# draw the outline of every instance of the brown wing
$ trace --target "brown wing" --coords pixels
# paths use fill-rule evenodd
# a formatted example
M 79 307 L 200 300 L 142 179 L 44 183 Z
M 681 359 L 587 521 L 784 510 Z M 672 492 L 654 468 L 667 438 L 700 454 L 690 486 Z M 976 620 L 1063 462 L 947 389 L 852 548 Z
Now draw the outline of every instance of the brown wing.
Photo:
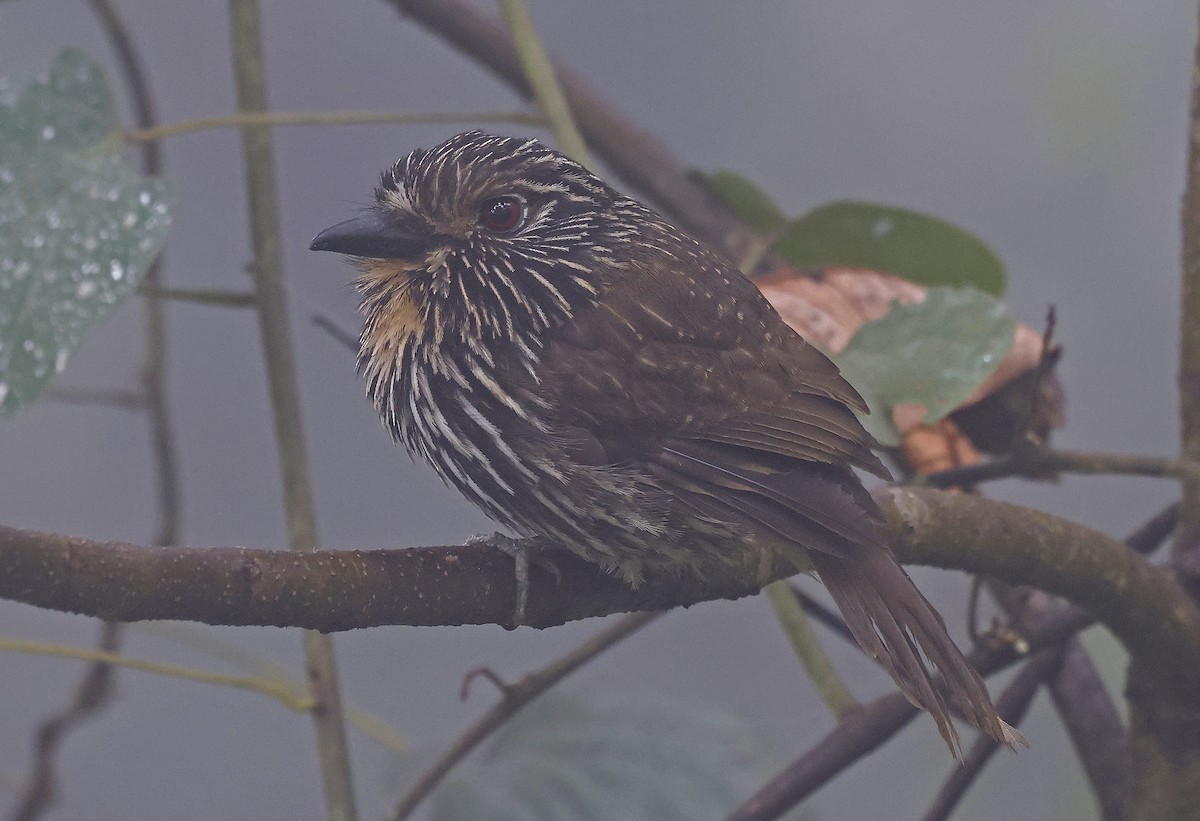
M 543 364 L 551 375 L 563 432 L 577 454 L 609 464 L 641 463 L 672 495 L 702 518 L 745 524 L 795 558 L 810 560 L 843 613 L 860 646 L 885 667 L 910 699 L 931 713 L 952 752 L 959 746 L 946 701 L 922 659 L 922 652 L 941 671 L 952 697 L 973 724 L 1004 743 L 1023 740 L 997 717 L 984 684 L 947 635 L 942 620 L 896 562 L 880 534 L 880 511 L 852 472 L 852 465 L 887 478 L 887 470 L 871 450 L 874 443 L 851 409 L 866 410 L 861 396 L 842 378 L 835 365 L 786 326 L 752 284 L 705 257 L 710 264 L 697 277 L 635 269 L 600 305 L 551 337 Z
M 874 443 L 851 409 L 865 410 L 865 403 L 830 360 L 789 328 L 750 282 L 711 258 L 701 257 L 694 276 L 634 267 L 594 310 L 578 316 L 551 338 L 542 373 L 550 373 L 561 418 L 556 426 L 569 438 L 574 456 L 601 464 L 640 463 L 677 499 L 703 517 L 751 526 L 798 547 L 843 556 L 853 546 L 878 545 L 878 509 L 850 471 L 855 466 L 887 478 L 889 473 L 871 449 Z
M 829 359 L 789 328 L 749 281 L 710 258 L 697 277 L 634 268 L 600 304 L 550 335 L 541 366 L 551 383 L 540 387 L 554 393 L 562 426 L 586 431 L 599 442 L 613 462 L 650 457 L 672 440 L 706 441 L 769 456 L 771 470 L 787 469 L 780 459 L 860 467 L 886 478 L 888 472 L 870 449 L 874 443 L 850 408 L 865 410 L 865 403 Z

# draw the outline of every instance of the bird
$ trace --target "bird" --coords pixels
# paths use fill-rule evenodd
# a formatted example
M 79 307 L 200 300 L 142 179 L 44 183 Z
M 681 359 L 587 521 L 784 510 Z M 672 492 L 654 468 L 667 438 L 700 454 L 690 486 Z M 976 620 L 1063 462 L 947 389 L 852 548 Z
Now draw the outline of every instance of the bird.
M 368 395 L 393 438 L 494 519 L 514 532 L 561 546 L 636 586 L 649 574 L 711 576 L 761 556 L 779 555 L 820 577 L 862 649 L 884 667 L 910 700 L 931 714 L 953 755 L 961 751 L 951 704 L 977 729 L 1010 746 L 1024 740 L 996 714 L 984 683 L 948 635 L 944 622 L 897 562 L 883 533 L 882 514 L 854 470 L 891 478 L 856 413 L 868 406 L 831 360 L 787 325 L 752 283 L 719 255 L 634 198 L 622 194 L 578 163 L 535 139 L 468 131 L 427 150 L 414 149 L 382 173 L 371 206 L 318 234 L 309 247 L 352 257 L 360 270 L 355 281 L 364 320 L 357 357 Z M 942 674 L 943 692 L 922 655 Z

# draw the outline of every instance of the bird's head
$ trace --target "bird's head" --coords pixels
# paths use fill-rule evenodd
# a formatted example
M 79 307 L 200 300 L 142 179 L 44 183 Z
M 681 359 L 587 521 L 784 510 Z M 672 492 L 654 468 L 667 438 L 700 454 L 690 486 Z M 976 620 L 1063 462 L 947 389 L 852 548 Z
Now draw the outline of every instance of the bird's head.
M 616 227 L 612 214 L 614 203 L 629 202 L 569 158 L 530 139 L 494 136 L 477 131 L 460 134 L 432 149 L 412 151 L 383 173 L 372 207 L 359 216 L 325 230 L 312 241 L 311 249 L 332 251 L 358 258 L 362 273 L 358 281 L 367 321 L 363 348 L 398 345 L 413 337 L 439 344 L 528 337 L 564 321 L 599 297 L 614 269 L 612 249 Z

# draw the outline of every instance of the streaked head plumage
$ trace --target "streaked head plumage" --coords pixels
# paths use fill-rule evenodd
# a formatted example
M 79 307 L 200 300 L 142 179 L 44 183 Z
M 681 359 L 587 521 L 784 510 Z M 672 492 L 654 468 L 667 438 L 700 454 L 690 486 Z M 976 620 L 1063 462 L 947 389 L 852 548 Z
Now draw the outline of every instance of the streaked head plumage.
M 473 131 L 462 133 L 429 150 L 417 149 L 402 158 L 382 174 L 376 193 L 377 206 L 409 214 L 450 235 L 461 235 L 482 229 L 491 234 L 517 233 L 553 218 L 566 216 L 561 210 L 599 209 L 616 194 L 576 162 L 532 139 L 499 136 Z M 527 201 L 528 209 L 523 227 L 491 232 L 480 224 L 481 207 L 496 197 L 515 196 Z
M 577 163 L 532 139 L 496 136 L 476 131 L 462 133 L 431 149 L 411 151 L 382 174 L 374 205 L 363 215 L 327 230 L 315 239 L 312 247 L 358 256 L 363 273 L 358 282 L 368 322 L 387 305 L 387 315 L 403 317 L 395 333 L 426 334 L 438 340 L 511 338 L 540 332 L 570 318 L 574 312 L 595 300 L 604 287 L 602 268 L 612 261 L 613 205 L 631 203 Z M 396 311 L 397 301 L 411 305 L 411 309 Z

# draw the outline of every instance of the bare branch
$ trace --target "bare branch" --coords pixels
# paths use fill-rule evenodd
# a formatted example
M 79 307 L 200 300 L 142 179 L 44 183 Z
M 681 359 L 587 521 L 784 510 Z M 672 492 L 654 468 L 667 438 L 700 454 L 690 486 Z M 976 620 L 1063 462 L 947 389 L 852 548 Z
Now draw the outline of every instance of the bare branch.
M 846 715 L 833 730 L 799 759 L 765 785 L 750 799 L 728 816 L 727 821 L 763 821 L 776 818 L 794 807 L 835 776 L 884 743 L 916 717 L 918 711 L 901 692 L 894 692 L 868 703 Z
M 1082 763 L 1095 795 L 1104 821 L 1125 821 L 1131 780 L 1131 760 L 1130 735 L 1085 649 L 1077 637 L 1067 641 L 1061 649 L 1061 660 L 1049 684 L 1052 697 Z M 1031 588 L 1018 588 L 992 581 L 988 586 L 1015 625 L 1021 629 L 1063 609 L 1062 602 Z M 1179 505 L 1173 502 L 1128 536 L 1124 543 L 1134 552 L 1144 555 L 1154 552 L 1173 533 L 1178 521 Z
M 1055 706 L 1063 720 L 1095 795 L 1103 821 L 1124 821 L 1127 817 L 1128 796 L 1132 782 L 1131 763 L 1132 751 L 1128 732 L 1082 643 L 1076 638 L 1068 642 L 1063 649 L 1062 663 L 1050 683 L 1050 692 Z
M 538 108 L 545 115 L 559 150 L 585 167 L 593 167 L 592 161 L 555 74 L 554 69 L 537 34 L 531 17 L 522 0 L 500 0 L 501 9 L 512 35 L 512 40 Z
M 219 624 L 258 624 L 302 626 L 328 632 L 384 624 L 511 624 L 516 592 L 511 558 L 486 542 L 454 547 L 372 551 L 319 551 L 305 555 L 239 548 L 150 548 L 120 543 L 102 543 L 0 527 L 0 596 L 56 610 L 87 613 L 117 620 L 172 618 Z M 988 574 L 1009 582 L 1033 584 L 1091 609 L 1136 656 L 1154 660 L 1163 674 L 1194 675 L 1200 668 L 1200 610 L 1166 571 L 1148 563 L 1118 540 L 1048 514 L 1000 502 L 928 489 L 890 488 L 876 494 L 886 514 L 898 557 L 903 561 Z M 661 609 L 719 598 L 736 598 L 756 592 L 763 580 L 756 557 L 748 556 L 738 570 L 712 574 L 710 583 L 672 575 L 655 576 L 635 590 L 591 564 L 563 552 L 555 557 L 563 581 L 542 568 L 532 567 L 527 623 L 538 628 L 612 612 Z M 778 558 L 766 580 L 791 576 L 797 570 Z
M 423 774 L 387 817 L 388 821 L 400 821 L 409 817 L 414 809 L 421 803 L 452 768 L 506 721 L 529 703 L 566 676 L 619 641 L 659 616 L 656 611 L 630 614 L 604 630 L 560 659 L 545 667 L 526 675 L 516 682 L 509 684 L 498 681 L 493 674 L 489 676 L 501 690 L 502 698 L 489 711 L 470 727 L 430 769 Z M 481 675 L 488 675 L 491 671 L 481 670 L 476 672 Z
M 860 647 L 841 616 L 812 597 L 793 583 L 790 585 L 791 591 L 806 614 L 823 625 L 828 629 L 853 646 Z
M 986 574 L 1010 583 L 1033 585 L 1089 609 L 1120 639 L 1135 659 L 1147 661 L 1164 676 L 1173 676 L 1182 682 L 1200 679 L 1200 608 L 1167 570 L 1155 567 L 1120 541 L 1051 515 L 969 495 L 955 495 L 917 488 L 889 488 L 876 499 L 891 498 L 884 506 L 898 556 L 907 561 Z
M 758 238 L 732 216 L 731 212 L 706 189 L 692 180 L 667 148 L 649 132 L 638 127 L 615 109 L 599 92 L 568 67 L 555 60 L 555 71 L 585 140 L 614 173 L 677 220 L 683 227 L 736 260 L 743 259 Z M 506 27 L 498 17 L 481 11 L 465 0 L 387 0 L 395 9 L 438 35 L 492 72 L 528 99 L 532 93 Z
M 1181 453 L 1184 458 L 1200 460 L 1200 41 L 1195 52 L 1191 90 L 1186 182 L 1181 215 L 1182 229 L 1179 400 Z M 1173 550 L 1173 558 L 1177 566 L 1184 568 L 1195 578 L 1200 578 L 1200 477 L 1192 476 L 1183 486 L 1181 524 Z
M 107 407 L 139 411 L 147 407 L 147 397 L 138 391 L 116 388 L 93 388 L 65 385 L 51 385 L 43 393 L 44 399 L 69 405 Z
M 303 682 L 297 684 L 291 677 L 279 675 L 237 675 L 126 656 L 113 649 L 92 649 L 33 641 L 0 638 L 0 652 L 23 653 L 65 659 L 89 660 L 97 666 L 128 669 L 198 683 L 242 689 L 266 695 L 290 710 L 301 712 L 311 711 L 316 704 Z
M 160 307 L 152 303 L 147 306 L 144 393 L 110 391 L 108 398 L 118 400 L 125 407 L 147 408 L 157 471 L 159 522 L 155 540 L 161 545 L 177 541 L 179 513 L 178 486 L 174 444 L 163 396 L 165 379 L 163 319 Z M 41 816 L 53 800 L 56 751 L 61 746 L 65 733 L 88 717 L 97 713 L 108 700 L 114 674 L 112 666 L 104 660 L 96 660 L 87 667 L 70 705 L 42 724 L 38 732 L 33 775 L 14 814 L 14 818 L 31 819 Z M 91 5 L 116 55 L 137 121 L 143 128 L 152 125 L 155 119 L 153 102 L 142 61 L 124 21 L 110 0 L 89 0 Z M 112 623 L 101 624 L 99 647 L 101 652 L 115 652 L 120 647 L 123 626 Z M 144 173 L 152 176 L 161 173 L 161 153 L 156 145 L 144 145 L 141 154 Z M 161 279 L 161 260 L 155 259 L 145 275 L 145 284 L 152 287 Z M 96 394 L 73 392 L 59 388 L 59 398 L 68 401 L 86 401 L 98 398 Z
M 151 304 L 160 299 L 174 300 L 198 304 L 227 307 L 254 307 L 257 302 L 257 296 L 251 292 L 233 291 L 214 289 L 196 289 L 168 288 L 146 283 L 136 291 L 141 296 L 146 297 Z
M 1169 505 L 1154 516 L 1133 533 L 1126 537 L 1125 542 L 1130 549 L 1141 555 L 1149 555 L 1156 551 L 1174 532 L 1179 522 L 1180 507 L 1177 502 Z
M 113 669 L 108 663 L 96 662 L 89 665 L 70 703 L 61 711 L 45 720 L 36 731 L 33 773 L 22 789 L 20 797 L 10 817 L 11 821 L 32 821 L 42 816 L 55 800 L 56 786 L 55 767 L 59 748 L 67 733 L 76 726 L 102 709 L 110 697 Z M 118 650 L 121 634 L 121 626 L 109 623 L 101 624 L 101 632 L 97 648 L 112 654 Z
M 952 770 L 922 821 L 948 821 L 968 789 L 1001 746 L 995 740 L 985 735 L 980 735 L 961 763 Z M 1056 649 L 1047 649 L 1033 656 L 996 702 L 997 712 L 1012 726 L 1019 726 L 1040 686 L 1058 668 L 1062 653 Z
M 165 138 L 206 130 L 247 126 L 295 126 L 373 124 L 405 124 L 502 122 L 539 127 L 545 124 L 544 118 L 524 112 L 487 112 L 431 113 L 422 114 L 360 111 L 298 112 L 262 111 L 192 119 L 159 126 L 145 126 L 125 134 L 125 139 L 129 142 L 152 145 Z
M 241 132 L 257 302 L 278 455 L 284 490 L 284 505 L 290 549 L 299 553 L 316 550 L 318 539 L 284 288 L 279 235 L 279 208 L 271 134 L 266 126 L 244 126 Z M 329 821 L 355 821 L 357 814 L 343 712 L 331 637 L 309 630 L 303 636 L 308 678 L 317 706 L 312 713 Z M 258 0 L 229 0 L 229 12 L 238 108 L 241 113 L 267 111 L 266 82 Z
M 824 702 L 836 718 L 840 719 L 859 705 L 824 651 L 811 625 L 802 605 L 785 580 L 777 580 L 764 588 L 764 592 L 775 610 L 777 617 L 795 652 Z
M 243 548 L 158 548 L 115 542 L 106 543 L 0 527 L 0 597 L 61 611 L 85 613 L 122 621 L 169 618 L 220 624 L 295 626 L 329 632 L 381 625 L 512 624 L 516 591 L 512 556 L 483 541 L 460 546 L 360 551 L 318 551 L 305 554 Z M 758 591 L 757 563 L 749 562 L 743 572 L 724 576 L 711 584 L 674 576 L 652 579 L 636 590 L 593 565 L 562 551 L 553 558 L 563 580 L 536 564 L 530 569 L 531 595 L 525 623 L 538 628 L 588 617 L 640 610 L 658 610 L 715 598 L 738 598 Z M 791 575 L 793 568 L 780 562 L 775 576 Z
M 343 328 L 331 317 L 322 313 L 314 313 L 309 316 L 312 323 L 326 332 L 336 341 L 340 343 L 352 353 L 357 355 L 360 347 L 358 337 L 354 333 Z
M 1091 660 L 1078 638 L 1071 638 L 1061 649 L 1061 662 L 1049 683 L 1055 706 L 1070 736 L 1093 790 L 1105 821 L 1124 821 L 1131 775 L 1130 736 Z M 1014 587 L 991 581 L 988 587 L 1019 631 L 1064 607 L 1063 602 L 1033 588 Z M 1138 552 L 1149 552 L 1170 535 L 1169 529 L 1163 530 L 1164 515 L 1174 513 L 1178 508 L 1173 504 L 1125 539 L 1126 544 Z
M 1057 472 L 1091 475 L 1097 474 L 1176 478 L 1189 481 L 1200 476 L 1200 463 L 1177 459 L 1127 454 L 1058 450 L 1030 445 L 1018 449 L 1008 456 L 976 464 L 953 468 L 925 475 L 914 480 L 913 485 L 943 488 L 974 485 L 986 481 L 1017 476 L 1034 478 Z
M 916 715 L 916 709 L 897 692 L 874 701 L 851 714 L 812 749 L 769 782 L 730 817 L 730 821 L 762 821 L 777 817 L 793 807 L 828 781 L 889 739 Z M 1039 594 L 1043 606 L 1026 607 L 1016 600 L 1016 591 L 1006 588 L 1001 600 L 1007 609 L 1020 611 L 1018 627 L 1032 652 L 1073 641 L 1075 634 L 1093 623 L 1093 616 L 1073 605 L 1051 604 L 1045 594 Z M 1140 553 L 1151 553 L 1174 527 L 1177 506 L 1171 505 L 1125 539 L 1128 548 Z M 1016 654 L 1010 644 L 996 647 L 979 647 L 969 658 L 982 674 L 987 675 L 1025 656 Z M 1109 738 L 1119 740 L 1126 734 L 1119 728 L 1117 734 Z
M 43 595 L 59 596 L 58 607 L 78 601 L 95 607 L 86 600 L 107 591 L 106 606 L 128 608 L 139 580 L 162 592 L 157 611 L 139 612 L 135 618 L 189 617 L 206 608 L 229 615 L 267 617 L 255 623 L 296 624 L 303 618 L 320 617 L 325 630 L 389 622 L 426 623 L 440 611 L 426 604 L 431 598 L 451 602 L 445 614 L 471 614 L 465 602 L 479 601 L 490 622 L 511 618 L 514 591 L 511 557 L 482 543 L 458 548 L 417 548 L 405 551 L 325 552 L 304 555 L 232 548 L 203 550 L 141 548 L 129 545 L 107 545 L 0 529 L 0 595 L 41 604 Z M 566 555 L 556 560 L 565 578 L 561 585 L 535 567 L 532 580 L 539 593 L 531 598 L 530 620 L 541 625 L 660 601 L 663 607 L 682 603 L 680 590 L 696 597 L 701 591 L 677 579 L 650 579 L 638 592 Z M 893 733 L 916 712 L 899 694 L 854 710 L 835 732 L 788 772 L 785 785 L 775 784 L 788 795 L 805 794 Z M 1025 525 L 1012 525 L 1033 545 L 1067 535 L 1075 526 L 1035 513 L 984 500 L 947 497 L 944 505 L 966 505 L 968 532 L 979 534 L 978 540 L 954 539 L 961 564 L 984 564 L 989 553 L 1008 554 L 1006 529 L 997 523 L 1005 517 L 1015 517 Z M 907 521 L 916 523 L 917 533 L 933 533 L 930 522 L 944 493 L 902 490 Z M 1027 634 L 1033 647 L 1038 648 L 1092 622 L 1079 608 L 1067 608 L 1049 621 L 1053 627 Z M 1055 545 L 1086 568 L 1092 564 L 1081 533 L 1057 541 Z M 1014 658 L 1009 650 L 973 654 L 985 673 Z M 949 565 L 933 538 L 933 549 L 923 551 L 901 545 L 903 552 Z M 927 508 L 918 516 L 911 514 L 918 501 Z M 336 602 L 338 612 L 328 612 L 328 602 Z M 23 579 L 19 588 L 8 581 Z M 1134 588 L 1147 582 L 1135 578 Z
M 765 821 L 778 817 L 798 804 L 826 783 L 891 738 L 918 714 L 918 710 L 898 691 L 874 700 L 851 712 L 819 742 L 760 789 L 758 793 L 731 814 L 726 821 Z M 1040 624 L 1026 635 L 1034 652 L 1054 646 L 1089 624 L 1091 620 L 1080 608 L 1067 607 L 1040 620 Z M 1009 647 L 995 649 L 981 648 L 970 654 L 967 659 L 985 676 L 1019 660 Z
M 166 338 L 164 313 L 161 305 L 151 298 L 145 305 L 146 359 L 143 376 L 157 476 L 159 522 L 154 542 L 161 545 L 174 544 L 178 539 L 180 512 L 179 474 L 175 440 L 166 403 Z M 140 128 L 151 128 L 158 120 L 144 63 L 128 29 L 111 0 L 89 0 L 101 23 L 117 57 L 137 123 Z M 150 177 L 160 175 L 163 169 L 162 150 L 156 143 L 145 143 L 140 148 L 143 172 Z M 147 270 L 140 289 L 143 294 L 162 287 L 161 253 Z

